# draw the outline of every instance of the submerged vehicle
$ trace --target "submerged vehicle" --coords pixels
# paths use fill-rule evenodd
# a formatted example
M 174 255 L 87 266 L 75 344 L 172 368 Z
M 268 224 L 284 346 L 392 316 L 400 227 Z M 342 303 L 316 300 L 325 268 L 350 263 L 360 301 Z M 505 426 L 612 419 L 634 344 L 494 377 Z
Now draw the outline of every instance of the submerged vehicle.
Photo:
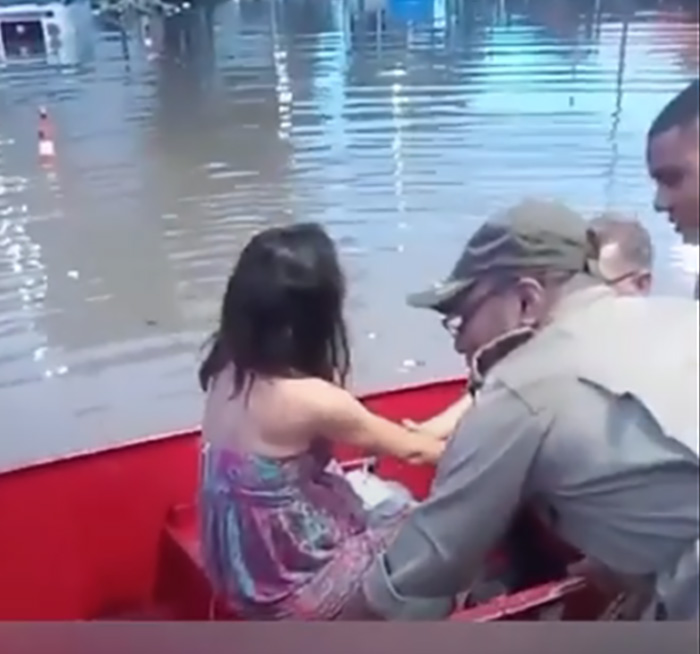
M 12 64 L 76 65 L 91 56 L 93 47 L 92 38 L 92 12 L 89 0 L 0 0 L 0 67 Z

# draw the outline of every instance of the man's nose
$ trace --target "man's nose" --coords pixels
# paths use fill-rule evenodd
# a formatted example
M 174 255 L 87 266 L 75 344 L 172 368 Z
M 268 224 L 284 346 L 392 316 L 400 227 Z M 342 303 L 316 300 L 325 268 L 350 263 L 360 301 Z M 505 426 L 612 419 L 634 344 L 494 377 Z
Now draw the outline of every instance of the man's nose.
M 457 334 L 453 342 L 453 347 L 456 353 L 462 355 L 466 355 L 468 349 L 468 344 L 464 342 L 465 340 L 461 334 Z
M 657 212 L 665 212 L 669 210 L 670 206 L 666 194 L 663 190 L 659 188 L 656 192 L 654 200 L 654 207 Z

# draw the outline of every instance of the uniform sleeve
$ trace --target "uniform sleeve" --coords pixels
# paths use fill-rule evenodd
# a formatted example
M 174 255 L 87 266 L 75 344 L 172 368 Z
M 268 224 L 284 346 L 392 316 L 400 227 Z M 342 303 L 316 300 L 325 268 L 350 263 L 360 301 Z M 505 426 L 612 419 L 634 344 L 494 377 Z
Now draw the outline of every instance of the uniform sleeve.
M 386 619 L 439 619 L 452 612 L 455 595 L 469 588 L 486 555 L 505 531 L 521 499 L 522 490 L 530 468 L 548 427 L 542 416 L 534 414 L 520 399 L 506 388 L 483 390 L 476 404 L 466 413 L 440 461 L 430 497 L 415 509 L 386 553 L 376 561 L 363 582 L 364 600 L 373 613 Z

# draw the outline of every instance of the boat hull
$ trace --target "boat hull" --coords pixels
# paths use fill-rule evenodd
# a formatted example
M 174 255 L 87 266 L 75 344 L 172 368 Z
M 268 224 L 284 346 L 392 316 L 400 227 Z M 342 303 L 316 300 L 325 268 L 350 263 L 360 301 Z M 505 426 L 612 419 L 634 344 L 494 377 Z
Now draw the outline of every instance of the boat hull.
M 0 475 L 0 620 L 28 620 L 161 619 L 170 620 L 237 619 L 212 594 L 202 568 L 196 514 L 196 495 L 201 432 L 196 429 L 149 438 L 129 445 L 36 465 Z M 507 546 L 494 552 L 490 561 L 512 567 L 512 560 L 543 561 L 547 565 L 531 567 L 527 583 L 519 591 L 454 614 L 451 619 L 478 621 L 525 619 L 593 619 L 606 607 L 606 600 L 580 580 L 563 578 L 563 566 L 577 555 L 562 545 L 524 511 L 514 523 Z M 366 407 L 392 420 L 423 420 L 442 410 L 463 393 L 466 381 L 462 378 L 361 397 Z M 381 458 L 375 468 L 379 475 L 405 483 L 419 500 L 427 496 L 434 472 L 433 467 L 409 465 L 390 458 Z M 337 449 L 336 456 L 347 463 L 364 457 L 361 451 L 346 447 Z
M 73 620 L 111 616 L 151 604 L 159 573 L 163 528 L 173 506 L 193 504 L 198 476 L 199 429 L 154 437 L 129 445 L 34 466 L 0 475 L 0 620 Z M 425 419 L 457 398 L 464 387 L 464 380 L 455 380 L 362 397 L 371 409 L 392 419 Z M 423 496 L 427 491 L 432 476 L 431 469 L 412 468 L 412 488 Z M 385 461 L 381 462 L 390 475 L 406 476 L 401 462 Z M 338 453 L 343 458 L 354 458 L 362 454 L 347 448 Z

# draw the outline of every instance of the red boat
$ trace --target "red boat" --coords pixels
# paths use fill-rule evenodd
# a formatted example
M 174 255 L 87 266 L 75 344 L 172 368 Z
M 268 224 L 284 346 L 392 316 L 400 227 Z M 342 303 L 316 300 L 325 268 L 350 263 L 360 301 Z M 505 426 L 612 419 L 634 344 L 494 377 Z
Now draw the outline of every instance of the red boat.
M 0 620 L 168 619 L 173 620 L 236 619 L 213 597 L 202 570 L 196 524 L 195 492 L 197 487 L 199 430 L 163 435 L 121 447 L 27 467 L 0 475 Z M 518 547 L 517 537 L 505 551 L 495 552 L 490 561 L 494 569 L 513 563 L 507 551 L 539 558 L 544 564 L 531 569 L 528 585 L 453 614 L 452 619 L 482 621 L 509 619 L 548 620 L 596 619 L 605 602 L 580 579 L 552 578 L 552 570 L 561 570 L 572 555 L 525 513 L 518 518 L 517 534 L 527 534 L 527 546 Z M 464 380 L 454 380 L 371 395 L 361 398 L 370 409 L 391 419 L 425 420 L 453 402 L 464 389 Z M 391 459 L 380 459 L 375 466 L 377 474 L 405 483 L 419 499 L 426 496 L 433 476 L 432 468 L 411 466 Z M 346 449 L 337 454 L 349 467 L 364 454 Z

